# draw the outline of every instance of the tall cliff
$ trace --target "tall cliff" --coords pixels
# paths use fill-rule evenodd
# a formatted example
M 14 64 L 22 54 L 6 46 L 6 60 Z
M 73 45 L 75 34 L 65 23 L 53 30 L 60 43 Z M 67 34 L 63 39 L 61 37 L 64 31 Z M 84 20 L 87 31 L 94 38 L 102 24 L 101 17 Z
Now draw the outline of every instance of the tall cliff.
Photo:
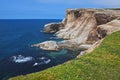
M 95 9 L 67 9 L 65 18 L 62 22 L 58 23 L 54 23 L 45 25 L 44 32 L 53 33 L 55 33 L 57 37 L 64 39 L 63 41 L 57 42 L 53 41 L 49 41 L 34 45 L 37 46 L 38 46 L 43 49 L 48 50 L 58 50 L 62 48 L 77 49 L 87 49 L 91 47 L 94 43 L 100 40 L 106 36 L 107 35 L 112 33 L 113 32 L 120 30 L 120 19 L 119 21 L 120 15 L 120 11 L 118 10 L 113 10 Z M 50 46 L 53 44 L 54 44 L 54 46 Z

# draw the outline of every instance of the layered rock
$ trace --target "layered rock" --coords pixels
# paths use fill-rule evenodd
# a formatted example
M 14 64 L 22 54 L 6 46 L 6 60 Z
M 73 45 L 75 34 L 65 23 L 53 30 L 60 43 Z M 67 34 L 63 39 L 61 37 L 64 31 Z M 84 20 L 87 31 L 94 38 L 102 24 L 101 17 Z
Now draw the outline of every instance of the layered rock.
M 108 35 L 112 33 L 120 30 L 120 20 L 116 20 L 118 19 L 114 20 L 110 22 L 109 22 L 106 24 L 101 25 L 97 26 L 97 30 L 99 31 L 103 31 L 105 32 L 101 32 L 101 35 L 102 34 L 106 32 L 106 35 Z M 99 34 L 100 34 L 100 33 L 99 33 Z
M 112 33 L 120 30 L 120 20 L 117 19 L 113 20 L 105 24 L 99 25 L 96 27 L 98 28 L 93 31 L 91 31 L 88 37 L 88 41 L 87 39 L 86 43 L 94 43 L 99 40 L 103 38 L 107 35 L 111 34 Z
M 97 23 L 97 25 L 106 24 L 108 22 L 109 22 L 114 19 L 117 18 L 116 16 L 109 12 L 110 13 L 96 13 L 95 16 Z
M 65 40 L 58 42 L 52 41 L 54 42 L 48 42 L 50 41 L 44 42 L 38 45 L 39 46 L 43 49 L 48 50 L 58 50 L 62 48 L 77 49 L 85 50 L 88 49 L 93 46 L 93 44 L 105 37 L 107 35 L 112 33 L 113 32 L 120 30 L 120 20 L 118 20 L 118 13 L 112 10 L 90 9 L 78 9 L 72 10 L 74 9 L 68 9 L 66 12 L 66 16 L 64 20 L 60 23 L 56 24 L 50 24 L 46 25 L 44 31 L 50 33 L 55 33 L 56 31 L 56 36 L 60 38 L 65 39 Z M 46 46 L 43 46 L 44 45 Z
M 94 16 L 95 16 L 95 13 L 92 11 L 85 11 L 75 12 L 73 9 L 70 14 L 70 11 L 67 11 L 66 19 L 65 26 L 64 27 L 66 28 L 62 29 L 56 33 L 57 35 L 57 37 L 65 39 L 72 39 L 79 38 L 75 40 L 79 40 L 79 43 L 81 40 L 81 42 L 85 41 L 83 40 L 87 38 L 86 37 L 92 29 L 96 27 L 96 20 Z

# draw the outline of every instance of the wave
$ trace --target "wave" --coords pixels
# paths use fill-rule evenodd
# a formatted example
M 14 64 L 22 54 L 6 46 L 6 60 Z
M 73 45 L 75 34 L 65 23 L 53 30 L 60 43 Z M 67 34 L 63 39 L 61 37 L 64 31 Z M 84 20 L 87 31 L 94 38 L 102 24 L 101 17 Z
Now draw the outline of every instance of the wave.
M 21 55 L 16 55 L 18 56 L 14 56 L 10 57 L 11 60 L 16 63 L 25 63 L 31 61 L 36 62 L 34 63 L 33 64 L 32 66 L 37 66 L 50 63 L 51 61 L 51 59 L 44 57 L 39 57 L 35 58 L 30 56 L 26 57 Z
M 28 56 L 30 57 L 25 57 L 21 55 L 17 55 L 19 56 L 13 56 L 11 57 L 13 62 L 18 63 L 23 63 L 28 62 L 33 60 L 35 58 Z
M 45 57 L 41 57 L 40 59 L 39 57 L 39 62 L 35 62 L 33 65 L 33 66 L 37 66 L 50 63 L 51 61 L 52 60 Z

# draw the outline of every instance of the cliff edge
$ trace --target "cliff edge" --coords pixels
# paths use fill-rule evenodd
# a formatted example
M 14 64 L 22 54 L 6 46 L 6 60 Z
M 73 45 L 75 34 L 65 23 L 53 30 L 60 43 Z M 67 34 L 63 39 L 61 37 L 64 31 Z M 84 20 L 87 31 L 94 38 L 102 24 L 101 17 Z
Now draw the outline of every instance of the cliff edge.
M 120 30 L 120 10 L 101 9 L 100 9 L 67 9 L 66 11 L 66 15 L 62 22 L 58 23 L 52 23 L 45 25 L 44 30 L 44 32 L 51 33 L 55 33 L 57 37 L 64 39 L 65 40 L 58 42 L 52 41 L 48 41 L 41 43 L 32 45 L 35 46 L 36 46 L 46 50 L 58 50 L 64 48 L 72 49 L 87 50 L 94 46 L 95 48 L 96 44 L 95 46 L 96 43 L 100 43 L 101 41 L 105 36 L 110 34 L 116 31 Z M 55 46 L 52 45 L 55 44 Z

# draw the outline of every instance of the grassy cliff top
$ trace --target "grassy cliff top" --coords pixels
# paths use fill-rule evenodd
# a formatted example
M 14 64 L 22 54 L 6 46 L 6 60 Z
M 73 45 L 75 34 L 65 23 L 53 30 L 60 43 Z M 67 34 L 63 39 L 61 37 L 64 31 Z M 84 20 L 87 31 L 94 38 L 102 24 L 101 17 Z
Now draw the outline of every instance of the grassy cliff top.
M 65 63 L 58 66 L 53 67 L 40 72 L 29 74 L 24 76 L 20 76 L 8 79 L 11 80 L 120 80 L 120 31 L 119 31 L 117 32 L 116 32 L 111 35 L 107 36 L 99 47 L 97 48 L 91 53 L 80 58 L 76 59 L 70 61 Z

